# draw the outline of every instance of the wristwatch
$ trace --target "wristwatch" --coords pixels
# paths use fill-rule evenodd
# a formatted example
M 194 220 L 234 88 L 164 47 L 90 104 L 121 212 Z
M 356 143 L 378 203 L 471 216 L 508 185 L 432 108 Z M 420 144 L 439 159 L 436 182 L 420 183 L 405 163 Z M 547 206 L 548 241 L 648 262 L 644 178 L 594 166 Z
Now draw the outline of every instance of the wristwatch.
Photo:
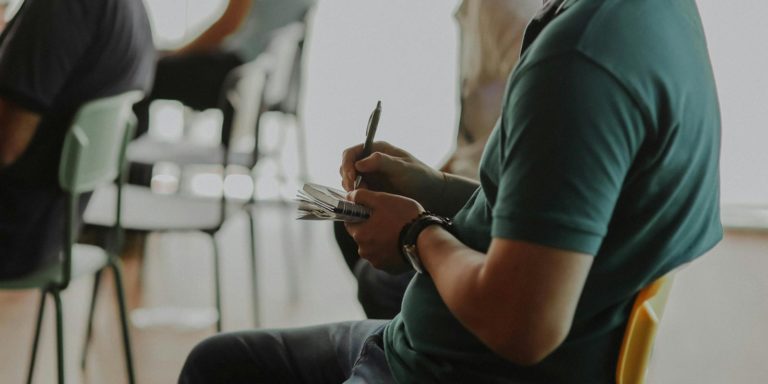
M 417 244 L 417 240 L 420 233 L 427 227 L 431 225 L 440 225 L 453 234 L 453 225 L 450 219 L 425 211 L 420 214 L 416 219 L 404 226 L 400 233 L 399 242 L 401 254 L 405 261 L 411 265 L 417 273 L 424 274 L 425 270 L 418 253 Z

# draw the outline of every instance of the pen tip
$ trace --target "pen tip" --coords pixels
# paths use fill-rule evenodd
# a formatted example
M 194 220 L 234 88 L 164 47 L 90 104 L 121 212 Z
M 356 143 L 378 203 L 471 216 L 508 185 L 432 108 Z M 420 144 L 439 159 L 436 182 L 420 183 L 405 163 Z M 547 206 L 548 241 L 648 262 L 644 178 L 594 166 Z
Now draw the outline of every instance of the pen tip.
M 377 103 L 376 109 L 377 108 L 381 108 L 381 103 L 380 99 Z

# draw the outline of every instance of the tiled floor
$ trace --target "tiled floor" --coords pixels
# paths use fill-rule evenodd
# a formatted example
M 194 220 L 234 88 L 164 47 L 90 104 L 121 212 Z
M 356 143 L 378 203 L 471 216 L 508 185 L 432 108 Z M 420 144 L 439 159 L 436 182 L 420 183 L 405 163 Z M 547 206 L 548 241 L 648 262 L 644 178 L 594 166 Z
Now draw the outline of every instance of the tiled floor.
M 768 235 L 730 232 L 716 249 L 678 275 L 663 323 L 650 376 L 650 383 L 768 383 L 768 326 L 768 279 L 764 278 L 768 265 Z M 146 311 L 154 325 L 133 329 L 134 350 L 139 384 L 174 382 L 186 355 L 196 342 L 214 332 L 206 316 L 213 303 L 211 272 L 210 241 L 204 234 L 152 234 L 147 247 L 148 253 L 142 268 L 134 259 L 126 264 L 129 293 L 133 302 L 144 308 L 165 308 L 165 311 Z M 354 282 L 334 247 L 330 226 L 324 223 L 294 222 L 292 209 L 273 204 L 261 207 L 258 220 L 260 310 L 262 327 L 283 327 L 362 318 L 362 313 L 354 298 Z M 106 283 L 100 295 L 95 325 L 95 335 L 86 373 L 82 375 L 79 365 L 91 279 L 84 279 L 74 283 L 64 296 L 66 312 L 67 374 L 70 383 L 120 383 L 125 381 L 113 289 Z M 246 247 L 247 221 L 244 216 L 234 217 L 220 233 L 223 255 L 224 330 L 248 329 L 253 325 L 248 252 Z M 22 383 L 26 373 L 38 296 L 36 292 L 1 292 L 0 297 L 0 383 Z M 52 316 L 46 316 L 36 374 L 36 383 L 55 383 L 55 367 Z M 140 312 L 134 312 L 137 321 L 148 320 Z M 141 274 L 142 290 L 137 284 Z

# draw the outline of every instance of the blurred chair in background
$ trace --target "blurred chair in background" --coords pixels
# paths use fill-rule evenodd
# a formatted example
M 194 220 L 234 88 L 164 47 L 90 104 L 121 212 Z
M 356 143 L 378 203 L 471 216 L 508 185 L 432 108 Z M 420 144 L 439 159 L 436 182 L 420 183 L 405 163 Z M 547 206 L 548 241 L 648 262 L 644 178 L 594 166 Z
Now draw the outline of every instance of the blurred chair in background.
M 215 303 L 217 311 L 216 324 L 217 332 L 222 330 L 221 310 L 222 306 L 220 271 L 220 253 L 216 235 L 228 217 L 242 208 L 244 202 L 231 202 L 224 193 L 217 199 L 177 194 L 156 194 L 149 187 L 140 185 L 126 185 L 124 195 L 124 206 L 123 228 L 141 232 L 198 231 L 208 234 L 212 242 L 214 269 Z M 212 158 L 226 169 L 229 159 L 233 158 L 230 151 L 232 142 L 235 138 L 253 135 L 266 74 L 259 62 L 253 62 L 235 68 L 226 79 L 224 88 L 221 93 L 221 102 L 220 107 L 224 113 L 224 131 L 232 133 L 227 136 L 227 144 L 217 150 Z M 97 190 L 94 194 L 84 216 L 86 223 L 94 226 L 109 227 L 113 225 L 116 219 L 115 213 L 110 208 L 118 197 L 117 190 L 113 185 Z M 250 133 L 228 128 L 230 126 L 250 131 Z
M 499 116 L 506 80 L 519 59 L 524 30 L 530 20 L 542 4 L 541 0 L 464 0 L 456 12 L 456 18 L 460 27 L 459 56 L 461 111 L 455 150 L 445 164 L 441 167 L 441 171 L 477 179 L 480 159 L 487 140 Z M 357 246 L 341 223 L 334 223 L 334 234 L 346 262 L 358 281 L 358 297 L 368 318 L 393 318 L 399 311 L 405 289 L 414 273 L 410 271 L 400 275 L 391 275 L 375 268 L 357 255 Z
M 230 71 L 241 64 L 255 60 L 268 46 L 271 34 L 276 30 L 295 21 L 302 21 L 310 8 L 314 5 L 315 0 L 229 0 L 223 14 L 206 30 L 185 46 L 167 54 L 158 61 L 156 78 L 152 91 L 142 103 L 138 104 L 135 110 L 139 121 L 139 135 L 147 133 L 149 121 L 149 104 L 154 100 L 162 99 L 177 100 L 196 110 L 203 110 L 218 107 L 218 98 L 224 79 Z
M 127 157 L 130 162 L 150 167 L 159 162 L 171 163 L 181 167 L 207 165 L 221 167 L 221 185 L 225 186 L 231 165 L 251 170 L 248 180 L 256 180 L 256 165 L 259 158 L 275 154 L 260 152 L 259 131 L 262 112 L 281 113 L 281 122 L 293 117 L 298 138 L 303 138 L 300 121 L 297 116 L 301 77 L 302 50 L 306 30 L 304 22 L 295 22 L 273 31 L 267 48 L 258 58 L 231 71 L 221 92 L 219 108 L 224 112 L 221 132 L 223 145 L 210 145 L 189 140 L 173 141 L 162 140 L 147 134 L 140 136 L 129 145 Z M 144 244 L 139 239 L 144 237 L 146 232 L 185 231 L 201 231 L 210 235 L 214 246 L 215 268 L 219 269 L 219 255 L 215 235 L 228 217 L 237 212 L 237 208 L 245 208 L 249 214 L 250 232 L 249 236 L 252 267 L 251 287 L 254 300 L 254 323 L 259 324 L 256 241 L 255 237 L 254 194 L 252 190 L 245 201 L 233 199 L 223 190 L 218 201 L 184 193 L 160 196 L 144 186 L 130 185 L 128 189 L 126 206 L 130 209 L 124 226 L 134 232 L 133 243 L 129 245 L 127 252 L 143 254 Z M 110 225 L 112 218 L 104 215 L 115 192 L 103 191 L 86 214 L 87 221 L 92 224 Z M 216 303 L 220 313 L 221 302 L 219 274 L 215 271 Z M 280 124 L 280 132 L 289 127 Z M 221 330 L 220 316 L 216 330 Z
M 224 152 L 229 147 L 229 156 L 226 161 L 230 165 L 237 165 L 250 169 L 254 167 L 259 157 L 265 154 L 259 153 L 259 129 L 262 112 L 277 111 L 295 118 L 298 123 L 297 113 L 301 79 L 301 70 L 302 48 L 305 37 L 306 28 L 304 22 L 295 22 L 271 32 L 269 45 L 257 58 L 239 67 L 263 72 L 267 82 L 260 81 L 238 84 L 240 97 L 248 99 L 247 106 L 243 105 L 235 116 L 224 116 L 224 120 L 237 118 L 233 121 L 225 121 L 222 125 L 220 144 L 202 142 L 184 139 L 173 141 L 145 133 L 134 140 L 128 147 L 128 160 L 132 163 L 144 166 L 150 166 L 162 162 L 169 162 L 180 166 L 193 165 L 221 165 L 225 162 Z M 297 123 L 298 136 L 302 138 L 301 125 Z M 216 89 L 220 99 L 226 90 Z M 221 101 L 217 101 L 216 106 L 221 109 Z M 222 82 L 219 87 L 227 87 L 226 83 Z M 237 71 L 232 70 L 228 76 Z
M 226 181 L 226 164 L 238 165 L 252 170 L 258 157 L 258 122 L 262 110 L 274 110 L 276 106 L 282 106 L 287 97 L 294 94 L 285 90 L 281 96 L 281 89 L 293 89 L 279 85 L 275 86 L 273 80 L 285 72 L 283 68 L 287 59 L 280 55 L 272 58 L 274 51 L 265 57 L 263 53 L 274 49 L 274 37 L 285 34 L 277 31 L 292 23 L 304 21 L 316 0 L 229 0 L 223 14 L 205 31 L 188 44 L 160 59 L 157 65 L 157 74 L 152 92 L 135 109 L 139 122 L 138 139 L 129 147 L 128 158 L 132 163 L 130 183 L 150 186 L 153 164 L 164 161 L 180 165 L 224 165 L 222 180 Z M 197 111 L 219 107 L 219 98 L 226 76 L 243 63 L 259 61 L 269 73 L 268 91 L 259 86 L 259 104 L 244 108 L 256 113 L 256 120 L 250 128 L 252 133 L 239 138 L 237 133 L 228 131 L 234 125 L 224 122 L 219 146 L 208 147 L 186 143 L 162 143 L 149 135 L 149 107 L 153 100 L 164 99 L 177 100 Z M 144 249 L 145 233 L 132 231 L 125 251 L 131 255 L 141 257 Z M 208 222 L 205 226 L 193 225 L 209 233 L 217 231 L 223 221 L 223 215 L 221 221 L 212 226 Z M 233 154 L 224 159 L 223 153 L 225 146 Z M 165 228 L 176 227 L 171 223 L 166 223 Z M 303 132 L 298 132 L 299 138 L 303 139 Z M 302 40 L 305 28 L 301 26 Z M 251 234 L 252 249 L 255 242 Z M 258 312 L 253 315 L 258 322 Z M 221 329 L 220 319 L 216 328 Z M 288 50 L 296 50 L 295 45 Z M 286 53 L 282 47 L 280 53 Z M 303 154 L 303 147 L 298 153 Z M 257 284 L 254 278 L 253 287 Z
M 0 280 L 0 289 L 41 289 L 41 296 L 27 382 L 32 382 L 47 294 L 54 298 L 57 348 L 58 382 L 64 383 L 64 331 L 61 292 L 67 288 L 71 280 L 91 274 L 99 277 L 105 268 L 110 268 L 114 274 L 125 354 L 127 374 L 130 383 L 134 383 L 134 374 L 121 269 L 115 246 L 108 252 L 96 246 L 75 243 L 79 231 L 81 206 L 92 191 L 101 185 L 115 181 L 121 173 L 125 150 L 125 145 L 132 136 L 133 126 L 128 127 L 132 116 L 131 106 L 141 98 L 141 92 L 133 91 L 121 95 L 92 101 L 83 106 L 77 114 L 70 130 L 65 136 L 59 169 L 59 185 L 66 195 L 66 217 L 60 227 L 40 229 L 44 232 L 64 233 L 59 249 L 60 256 L 56 262 L 17 278 Z M 112 233 L 112 244 L 120 244 L 120 219 L 118 213 Z M 91 337 L 93 307 L 88 324 L 88 340 Z M 115 212 L 119 212 L 118 206 L 120 198 L 110 208 Z

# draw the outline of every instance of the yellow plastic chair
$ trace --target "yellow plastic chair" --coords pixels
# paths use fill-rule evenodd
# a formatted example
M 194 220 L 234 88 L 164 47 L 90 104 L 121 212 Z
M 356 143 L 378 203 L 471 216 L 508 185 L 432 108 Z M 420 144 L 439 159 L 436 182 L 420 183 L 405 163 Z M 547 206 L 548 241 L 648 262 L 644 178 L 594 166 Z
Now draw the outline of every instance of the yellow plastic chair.
M 644 383 L 651 358 L 654 342 L 674 278 L 675 270 L 659 278 L 641 290 L 636 299 L 632 308 L 619 355 L 616 377 L 617 384 L 639 384 Z

